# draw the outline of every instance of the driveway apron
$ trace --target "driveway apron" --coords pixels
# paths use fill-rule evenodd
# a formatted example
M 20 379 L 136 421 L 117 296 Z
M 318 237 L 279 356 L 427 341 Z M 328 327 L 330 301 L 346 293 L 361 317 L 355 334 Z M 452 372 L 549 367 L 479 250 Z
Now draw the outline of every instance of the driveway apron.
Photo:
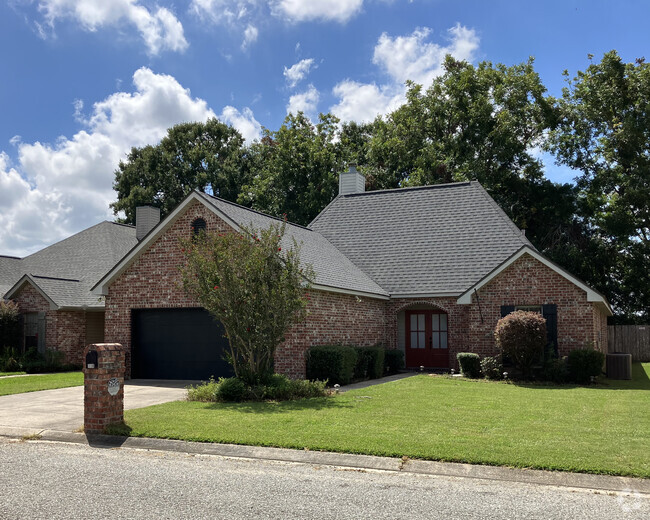
M 65 431 L 75 431 L 83 427 L 83 386 L 73 387 L 10 395 L 0 397 L 0 428 L 8 428 L 47 429 Z M 185 387 L 195 382 L 191 381 L 148 380 L 128 380 L 125 385 L 125 394 L 124 403 L 125 409 L 135 409 L 171 401 L 184 399 L 186 395 Z

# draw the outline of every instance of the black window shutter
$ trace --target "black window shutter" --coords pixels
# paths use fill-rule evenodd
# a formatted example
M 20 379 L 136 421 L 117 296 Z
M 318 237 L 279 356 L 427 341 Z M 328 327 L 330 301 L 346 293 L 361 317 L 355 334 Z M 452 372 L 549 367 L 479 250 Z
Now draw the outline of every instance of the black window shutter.
M 504 317 L 513 312 L 514 312 L 515 308 L 515 306 L 511 306 L 503 305 L 505 306 L 501 306 L 501 317 Z
M 557 323 L 557 305 L 553 304 L 549 304 L 547 305 L 542 305 L 542 312 L 543 316 L 546 320 L 547 334 L 547 349 L 552 345 L 556 356 L 558 356 L 558 346 Z

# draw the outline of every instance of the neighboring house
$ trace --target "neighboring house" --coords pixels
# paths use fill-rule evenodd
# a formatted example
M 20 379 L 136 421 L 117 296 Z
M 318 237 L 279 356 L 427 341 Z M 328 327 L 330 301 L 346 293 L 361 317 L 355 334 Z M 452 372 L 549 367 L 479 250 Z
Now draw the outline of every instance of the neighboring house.
M 456 353 L 466 350 L 484 355 L 496 354 L 493 332 L 499 318 L 518 308 L 537 310 L 547 318 L 549 344 L 562 356 L 573 349 L 590 346 L 607 351 L 606 317 L 612 314 L 607 299 L 540 254 L 477 182 L 471 182 L 369 192 L 364 192 L 365 179 L 352 168 L 340 177 L 340 194 L 308 227 L 286 224 L 286 247 L 294 237 L 301 246 L 301 260 L 312 264 L 316 275 L 310 296 L 308 320 L 292 328 L 276 353 L 275 370 L 297 378 L 305 376 L 305 353 L 309 347 L 319 344 L 383 345 L 404 350 L 407 367 L 456 368 Z M 122 343 L 127 349 L 127 375 L 135 377 L 194 379 L 228 374 L 229 368 L 221 359 L 226 344 L 222 327 L 182 290 L 179 268 L 184 259 L 179 241 L 199 229 L 222 232 L 240 231 L 242 226 L 266 227 L 277 219 L 195 190 L 129 252 L 92 288 L 96 298 L 105 297 L 105 341 Z
M 43 353 L 47 347 L 64 352 L 66 361 L 80 364 L 83 347 L 89 343 L 102 342 L 104 338 L 104 300 L 90 293 L 91 287 L 137 243 L 135 227 L 108 222 L 102 222 L 25 258 L 0 257 L 0 296 L 17 302 L 23 316 L 24 328 L 23 346 L 27 349 L 34 347 Z

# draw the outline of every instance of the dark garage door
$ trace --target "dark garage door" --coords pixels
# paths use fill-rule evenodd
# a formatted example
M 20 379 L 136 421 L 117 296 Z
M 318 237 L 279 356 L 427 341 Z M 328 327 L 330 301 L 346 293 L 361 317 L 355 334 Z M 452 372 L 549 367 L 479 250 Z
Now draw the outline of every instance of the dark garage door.
M 212 376 L 217 377 L 233 375 L 230 366 L 222 357 L 228 348 L 228 342 L 224 335 L 223 325 L 212 318 L 205 309 L 152 309 L 132 311 L 132 378 L 205 380 Z

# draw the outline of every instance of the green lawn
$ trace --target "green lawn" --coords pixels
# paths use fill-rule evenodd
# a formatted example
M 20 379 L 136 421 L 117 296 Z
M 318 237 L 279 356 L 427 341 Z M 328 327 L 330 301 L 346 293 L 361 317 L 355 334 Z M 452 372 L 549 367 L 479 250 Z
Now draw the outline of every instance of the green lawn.
M 587 387 L 522 385 L 420 375 L 387 384 L 349 392 L 335 397 L 278 403 L 221 404 L 189 402 L 174 402 L 126 412 L 126 427 L 112 432 L 140 436 L 345 452 L 498 465 L 650 477 L 650 367 L 650 363 L 634 365 L 634 380 L 630 382 L 612 382 Z
M 83 372 L 65 372 L 63 373 L 57 373 L 41 375 L 30 375 L 22 377 L 16 377 L 0 378 L 0 396 L 5 395 L 14 394 L 59 388 L 83 385 Z
M 23 371 L 18 371 L 16 372 L 0 372 L 0 377 L 15 375 L 21 375 L 27 373 Z

